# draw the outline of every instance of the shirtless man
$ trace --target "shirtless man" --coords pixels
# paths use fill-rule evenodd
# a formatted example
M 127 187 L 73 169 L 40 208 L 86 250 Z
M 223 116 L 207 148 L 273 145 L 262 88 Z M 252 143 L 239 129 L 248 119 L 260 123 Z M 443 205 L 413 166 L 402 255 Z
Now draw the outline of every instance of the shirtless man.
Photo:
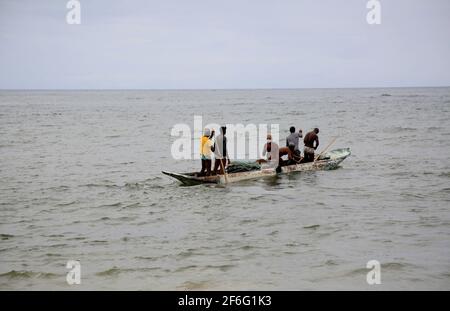
M 291 144 L 293 145 L 289 145 L 289 147 L 283 147 L 279 148 L 279 161 L 280 163 L 287 162 L 282 160 L 282 157 L 286 155 L 288 156 L 288 161 L 293 160 L 294 152 L 295 145 Z
M 278 166 L 276 171 L 279 173 L 280 171 L 281 173 L 281 166 L 290 165 L 294 164 L 299 163 L 300 159 L 300 155 L 299 157 L 295 152 L 295 145 L 291 142 L 288 147 L 285 147 L 279 148 L 279 161 Z M 288 156 L 288 157 L 287 161 L 282 161 L 282 157 L 286 155 Z
M 319 145 L 319 140 L 318 136 L 319 130 L 320 129 L 316 128 L 314 130 L 306 134 L 304 140 L 304 146 L 305 144 L 304 151 L 304 162 L 313 162 L 314 160 L 314 153 L 317 148 Z

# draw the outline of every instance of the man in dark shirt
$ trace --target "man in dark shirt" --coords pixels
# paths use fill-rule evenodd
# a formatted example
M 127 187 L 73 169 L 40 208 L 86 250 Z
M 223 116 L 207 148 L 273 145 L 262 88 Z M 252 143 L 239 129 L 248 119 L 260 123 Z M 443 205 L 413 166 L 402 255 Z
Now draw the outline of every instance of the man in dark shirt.
M 306 134 L 304 140 L 304 146 L 305 144 L 304 151 L 304 162 L 313 162 L 314 160 L 314 153 L 317 148 L 319 145 L 319 140 L 318 136 L 319 130 L 320 129 L 316 128 L 314 130 Z

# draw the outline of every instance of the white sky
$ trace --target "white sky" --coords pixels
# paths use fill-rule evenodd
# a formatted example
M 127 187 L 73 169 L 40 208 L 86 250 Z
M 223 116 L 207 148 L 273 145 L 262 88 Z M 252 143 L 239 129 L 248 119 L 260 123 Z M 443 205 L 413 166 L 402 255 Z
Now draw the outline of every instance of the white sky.
M 81 0 L 81 25 L 67 25 L 66 20 L 66 0 L 0 0 L 0 89 L 106 89 L 251 88 L 364 87 L 389 86 L 450 86 L 450 0 L 381 0 L 382 25 L 367 25 L 367 0 L 301 0 L 291 1 L 239 0 L 159 0 Z

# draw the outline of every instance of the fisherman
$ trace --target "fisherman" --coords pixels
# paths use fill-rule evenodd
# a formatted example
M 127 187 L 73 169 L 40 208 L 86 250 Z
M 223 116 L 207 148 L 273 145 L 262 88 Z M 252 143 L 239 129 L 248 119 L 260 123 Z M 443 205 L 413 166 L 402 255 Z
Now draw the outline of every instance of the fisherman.
M 214 151 L 214 147 L 213 145 L 212 138 L 214 134 L 214 131 L 210 132 L 212 131 L 208 128 L 206 128 L 205 127 L 203 136 L 201 138 L 200 153 L 201 157 L 201 161 L 202 167 L 199 176 L 210 176 L 211 174 L 211 167 L 212 161 L 211 159 L 212 151 Z
M 288 147 L 283 147 L 279 148 L 279 162 L 278 166 L 276 170 L 278 173 L 281 172 L 281 166 L 292 165 L 290 164 L 295 164 L 296 162 L 294 158 L 294 154 L 295 146 L 293 143 L 290 143 Z M 287 156 L 287 160 L 283 160 L 283 158 L 281 158 L 285 156 Z
M 267 137 L 267 141 L 263 148 L 262 155 L 267 159 L 269 166 L 273 167 L 277 167 L 279 162 L 279 148 L 278 144 L 272 141 L 272 135 L 268 133 Z
M 218 174 L 219 167 L 220 169 L 219 174 L 223 174 L 225 173 L 225 169 L 226 163 L 230 164 L 230 160 L 228 155 L 227 144 L 226 130 L 226 126 L 222 126 L 220 129 L 220 133 L 216 138 L 214 149 L 215 160 L 213 172 L 213 176 Z
M 304 146 L 305 144 L 304 151 L 304 158 L 303 162 L 313 162 L 314 160 L 314 153 L 317 148 L 319 145 L 319 140 L 318 136 L 319 130 L 320 129 L 316 128 L 314 130 L 306 134 L 304 140 Z
M 303 137 L 302 134 L 302 130 L 300 129 L 297 133 L 294 126 L 291 126 L 290 129 L 290 134 L 286 139 L 286 147 L 288 147 L 290 143 L 293 143 L 294 145 L 294 151 L 297 156 L 300 157 L 301 151 L 300 153 L 299 144 L 299 139 Z

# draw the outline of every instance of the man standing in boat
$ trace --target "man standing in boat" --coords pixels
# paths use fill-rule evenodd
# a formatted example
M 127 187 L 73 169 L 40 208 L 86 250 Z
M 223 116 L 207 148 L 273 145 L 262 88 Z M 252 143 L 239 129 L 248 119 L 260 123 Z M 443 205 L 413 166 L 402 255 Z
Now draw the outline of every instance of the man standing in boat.
M 299 132 L 296 132 L 294 126 L 291 126 L 290 129 L 290 134 L 286 139 L 286 147 L 290 147 L 289 146 L 291 143 L 294 144 L 294 151 L 296 156 L 299 157 L 300 157 L 301 151 L 300 153 L 299 144 L 300 138 L 302 138 L 302 131 L 300 128 Z
M 211 169 L 212 161 L 211 157 L 214 150 L 212 139 L 214 135 L 214 130 L 211 132 L 210 128 L 206 128 L 205 127 L 203 136 L 201 138 L 200 151 L 201 159 L 201 163 L 202 167 L 199 176 L 210 176 L 211 174 Z
M 230 160 L 228 155 L 227 144 L 226 130 L 226 126 L 222 126 L 220 129 L 220 134 L 216 137 L 214 149 L 215 160 L 213 172 L 214 175 L 220 174 L 224 174 L 225 170 L 226 163 L 230 164 Z
M 306 134 L 304 140 L 304 146 L 305 144 L 304 151 L 304 162 L 313 162 L 314 160 L 314 155 L 315 151 L 319 145 L 319 140 L 318 136 L 319 130 L 320 129 L 316 128 L 314 130 Z

